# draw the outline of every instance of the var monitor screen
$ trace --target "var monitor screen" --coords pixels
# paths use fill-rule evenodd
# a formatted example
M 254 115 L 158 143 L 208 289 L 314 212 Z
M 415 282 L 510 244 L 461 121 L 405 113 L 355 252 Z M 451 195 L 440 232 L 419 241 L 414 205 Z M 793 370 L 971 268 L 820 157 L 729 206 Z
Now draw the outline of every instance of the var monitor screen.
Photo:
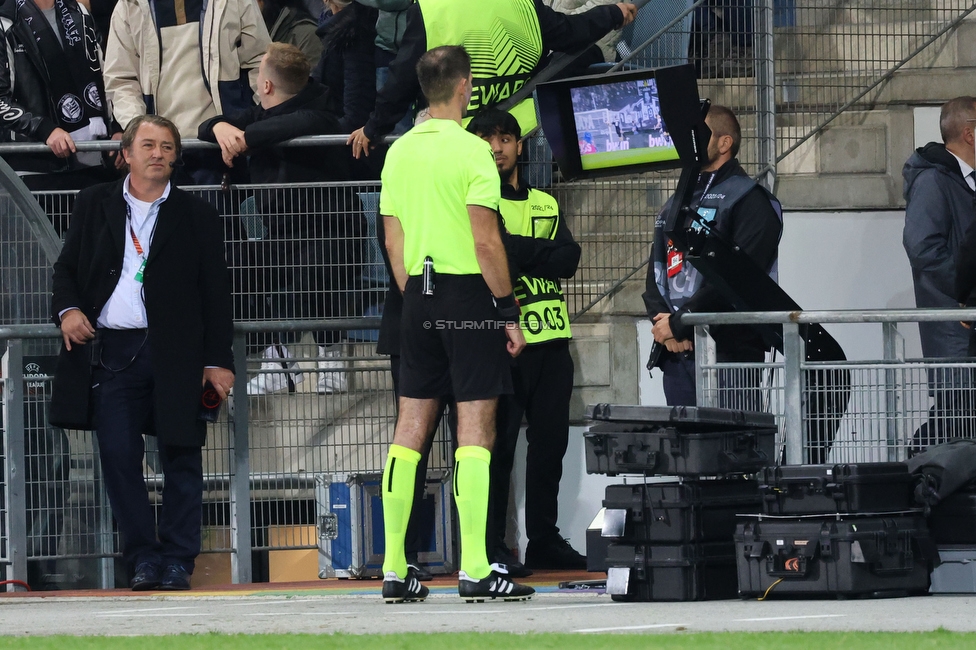
M 678 153 L 662 118 L 656 79 L 649 78 L 573 88 L 569 91 L 580 156 L 581 169 L 585 171 L 674 161 L 678 160 Z
M 683 158 L 695 157 L 692 141 L 693 123 L 701 119 L 694 65 L 588 76 L 540 84 L 537 89 L 543 130 L 562 173 L 568 179 L 676 168 L 681 167 Z

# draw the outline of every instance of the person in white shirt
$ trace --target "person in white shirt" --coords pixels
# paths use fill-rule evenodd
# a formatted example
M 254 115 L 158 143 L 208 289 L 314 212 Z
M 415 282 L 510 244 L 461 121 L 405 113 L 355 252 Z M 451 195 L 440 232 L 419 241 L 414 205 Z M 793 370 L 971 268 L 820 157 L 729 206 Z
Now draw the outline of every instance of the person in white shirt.
M 93 186 L 78 194 L 60 257 L 54 266 L 52 312 L 64 338 L 54 378 L 49 419 L 54 427 L 96 430 L 104 485 L 123 540 L 123 558 L 132 573 L 132 589 L 188 589 L 201 538 L 203 476 L 201 450 L 207 436 L 206 422 L 200 419 L 201 408 L 226 397 L 234 382 L 232 302 L 220 220 L 212 205 L 172 186 L 169 179 L 180 158 L 180 136 L 175 124 L 159 116 L 143 115 L 131 121 L 122 138 L 122 154 L 131 171 L 124 180 Z M 143 477 L 144 434 L 156 436 L 165 481 L 157 525 Z

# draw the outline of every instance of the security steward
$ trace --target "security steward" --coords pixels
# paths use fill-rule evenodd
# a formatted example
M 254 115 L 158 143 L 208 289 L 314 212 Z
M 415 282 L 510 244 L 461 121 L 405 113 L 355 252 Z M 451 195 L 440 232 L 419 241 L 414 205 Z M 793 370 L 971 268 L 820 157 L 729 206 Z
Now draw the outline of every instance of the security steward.
M 637 12 L 635 4 L 625 3 L 597 6 L 581 14 L 569 15 L 554 11 L 541 0 L 489 0 L 474 4 L 463 0 L 419 0 L 408 9 L 403 39 L 395 59 L 391 62 L 389 79 L 378 92 L 376 106 L 366 125 L 352 134 L 348 140 L 355 158 L 369 154 L 371 143 L 390 133 L 418 98 L 418 83 L 415 65 L 423 53 L 438 46 L 457 45 L 464 46 L 472 58 L 474 78 L 471 101 L 466 108 L 469 115 L 505 100 L 518 91 L 535 72 L 548 52 L 573 52 L 591 45 L 614 29 L 619 29 L 633 22 Z M 530 97 L 516 105 L 511 111 L 527 133 L 536 127 L 535 106 Z
M 382 493 L 385 533 L 383 598 L 388 602 L 424 600 L 428 592 L 406 563 L 404 540 L 413 500 L 417 465 L 427 445 L 444 395 L 454 394 L 458 411 L 458 447 L 455 454 L 454 489 L 461 539 L 460 596 L 469 601 L 490 599 L 525 600 L 535 592 L 489 566 L 485 545 L 491 451 L 494 442 L 497 398 L 511 391 L 510 358 L 520 353 L 526 343 L 518 326 L 519 311 L 512 288 L 498 221 L 499 184 L 489 145 L 463 130 L 460 123 L 472 90 L 471 61 L 463 47 L 445 46 L 428 51 L 417 64 L 418 79 L 431 107 L 431 119 L 408 132 L 391 147 L 383 170 L 380 209 L 386 232 L 386 246 L 396 281 L 403 293 L 399 417 L 383 476 Z
M 131 170 L 124 180 L 83 189 L 77 197 L 61 254 L 54 266 L 52 312 L 64 338 L 53 382 L 49 422 L 62 428 L 95 429 L 105 489 L 123 540 L 123 559 L 132 572 L 131 589 L 189 590 L 195 560 L 201 549 L 203 477 L 202 450 L 208 430 L 200 412 L 225 397 L 234 384 L 232 302 L 220 220 L 212 205 L 171 185 L 170 178 L 180 158 L 180 137 L 176 125 L 159 115 L 141 115 L 132 120 L 121 137 L 122 155 Z M 157 521 L 143 477 L 144 434 L 156 435 L 165 482 Z
M 704 121 L 712 132 L 707 151 L 708 160 L 699 176 L 692 206 L 705 221 L 711 222 L 714 230 L 729 238 L 759 266 L 776 279 L 779 242 L 782 234 L 782 208 L 777 198 L 749 177 L 736 158 L 741 143 L 741 128 L 733 112 L 724 106 L 712 105 Z M 656 221 L 654 240 L 643 299 L 653 323 L 652 335 L 661 353 L 653 354 L 650 365 L 662 368 L 667 405 L 695 406 L 696 402 L 695 364 L 692 340 L 695 328 L 681 322 L 685 313 L 733 311 L 732 307 L 716 287 L 706 282 L 663 233 L 663 222 L 672 198 Z M 716 343 L 716 356 L 720 363 L 762 363 L 768 346 L 760 333 L 747 325 L 711 326 L 710 333 Z M 748 370 L 719 379 L 730 391 L 734 398 L 721 405 L 744 410 L 762 410 L 756 390 L 745 390 L 759 387 L 759 371 Z
M 568 310 L 559 281 L 575 275 L 581 253 L 552 196 L 520 181 L 517 162 L 522 150 L 520 126 L 514 115 L 490 108 L 474 117 L 466 128 L 491 144 L 501 182 L 500 212 L 507 232 L 505 242 L 520 310 L 520 323 L 527 345 L 512 370 L 514 394 L 499 398 L 498 436 L 492 458 L 489 536 L 489 550 L 494 561 L 506 565 L 514 578 L 531 574 L 508 550 L 505 543 L 506 518 L 511 473 L 522 420 L 525 415 L 527 444 L 525 497 L 526 563 L 527 568 L 576 570 L 586 568 L 586 560 L 560 534 L 557 526 L 559 485 L 569 432 L 569 403 L 573 388 L 574 366 L 569 349 L 571 335 Z

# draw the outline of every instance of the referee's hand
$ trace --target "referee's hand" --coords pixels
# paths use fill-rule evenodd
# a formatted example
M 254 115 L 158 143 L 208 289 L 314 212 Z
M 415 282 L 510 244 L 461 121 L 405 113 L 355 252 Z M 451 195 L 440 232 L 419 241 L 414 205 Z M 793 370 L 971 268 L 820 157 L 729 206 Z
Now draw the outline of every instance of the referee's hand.
M 526 345 L 524 337 L 517 324 L 511 323 L 506 326 L 505 332 L 508 339 L 507 350 L 513 358 L 517 357 L 524 349 Z

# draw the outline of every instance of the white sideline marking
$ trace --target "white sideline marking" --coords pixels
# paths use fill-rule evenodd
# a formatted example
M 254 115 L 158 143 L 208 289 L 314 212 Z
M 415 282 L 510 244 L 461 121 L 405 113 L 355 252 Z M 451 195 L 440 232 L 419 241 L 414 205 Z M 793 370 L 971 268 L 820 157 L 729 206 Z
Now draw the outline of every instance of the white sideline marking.
M 240 602 L 226 603 L 230 606 L 246 606 L 267 605 L 290 604 L 294 603 L 317 602 L 319 599 L 286 599 L 284 600 L 276 600 Z
M 794 620 L 845 617 L 848 615 L 840 614 L 823 614 L 821 615 L 805 615 L 791 616 L 773 617 L 755 618 L 735 619 L 731 622 L 754 622 L 775 621 Z
M 593 633 L 619 631 L 630 630 L 641 630 L 672 627 L 686 627 L 688 624 L 680 623 L 676 623 L 670 624 L 667 623 L 663 624 L 642 625 L 630 626 L 621 626 L 598 628 L 590 628 L 575 630 L 576 633 Z
M 140 618 L 182 617 L 196 617 L 213 616 L 214 614 L 210 612 L 203 612 L 199 613 L 175 613 L 171 614 L 165 613 L 128 614 L 101 614 L 100 617 L 117 617 Z
M 138 613 L 160 611 L 170 611 L 179 610 L 194 609 L 198 607 L 184 606 L 179 606 L 177 607 L 162 607 L 146 608 L 122 610 L 109 610 L 101 612 L 96 612 L 93 614 L 97 616 L 112 615 L 118 615 L 134 613 Z
M 556 606 L 532 607 L 527 607 L 521 608 L 516 611 L 544 611 L 553 610 L 557 611 L 567 609 L 605 607 L 619 607 L 618 603 L 603 603 L 599 604 L 562 605 Z
M 325 616 L 350 615 L 350 612 L 346 611 L 347 612 L 263 612 L 250 614 L 250 616 L 274 616 L 278 617 L 285 616 Z
M 506 611 L 514 611 L 514 609 L 504 610 L 486 610 L 475 607 L 463 610 L 446 610 L 424 611 L 422 616 L 437 615 L 456 615 L 469 614 L 473 615 L 494 614 L 504 613 Z M 415 615 L 420 612 L 414 611 L 393 611 L 391 612 L 383 612 L 381 617 L 396 615 Z

